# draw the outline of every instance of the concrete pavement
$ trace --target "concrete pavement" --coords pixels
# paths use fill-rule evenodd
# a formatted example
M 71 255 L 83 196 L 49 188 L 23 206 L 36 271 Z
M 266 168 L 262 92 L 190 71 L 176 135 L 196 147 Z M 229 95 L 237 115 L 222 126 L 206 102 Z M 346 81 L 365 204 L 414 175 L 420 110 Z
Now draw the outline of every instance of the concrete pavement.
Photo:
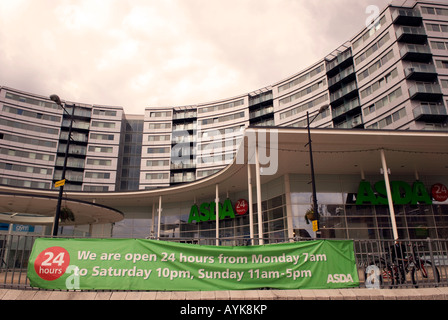
M 179 301 L 186 300 L 286 300 L 448 300 L 448 287 L 441 287 L 437 288 L 399 289 L 366 289 L 362 288 L 346 289 L 294 290 L 246 290 L 224 291 L 194 291 L 190 292 L 180 291 L 157 291 L 141 292 L 131 291 L 127 292 L 123 291 L 85 292 L 63 291 L 28 290 L 6 289 L 0 289 L 0 300 L 175 300 Z

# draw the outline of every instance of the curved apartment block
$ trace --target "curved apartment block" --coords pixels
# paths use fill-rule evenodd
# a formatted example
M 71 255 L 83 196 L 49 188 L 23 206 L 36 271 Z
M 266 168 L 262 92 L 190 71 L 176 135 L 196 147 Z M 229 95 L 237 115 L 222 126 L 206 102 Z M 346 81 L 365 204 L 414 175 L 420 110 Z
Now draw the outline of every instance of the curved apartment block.
M 307 127 L 307 113 L 318 116 L 311 126 L 322 128 L 414 130 L 447 130 L 448 78 L 448 6 L 445 2 L 417 1 L 413 7 L 387 7 L 381 11 L 375 23 L 364 28 L 348 41 L 328 55 L 302 71 L 267 87 L 238 96 L 213 102 L 194 105 L 161 108 L 151 107 L 145 109 L 144 115 L 126 115 L 122 107 L 95 105 L 66 101 L 64 111 L 47 97 L 4 87 L 0 87 L 0 184 L 12 186 L 47 189 L 54 189 L 54 182 L 60 180 L 69 131 L 71 113 L 74 117 L 66 176 L 68 181 L 64 190 L 98 192 L 149 189 L 171 186 L 204 178 L 217 172 L 233 160 L 245 130 L 248 126 L 267 127 Z M 324 112 L 317 114 L 323 105 L 331 105 Z

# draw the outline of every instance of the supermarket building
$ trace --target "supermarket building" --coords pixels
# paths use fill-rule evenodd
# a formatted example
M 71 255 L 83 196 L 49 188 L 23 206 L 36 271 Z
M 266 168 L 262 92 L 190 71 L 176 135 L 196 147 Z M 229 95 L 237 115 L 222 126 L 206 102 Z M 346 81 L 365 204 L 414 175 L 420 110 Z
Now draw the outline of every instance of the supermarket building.
M 126 115 L 122 107 L 95 105 L 64 100 L 65 111 L 48 97 L 5 87 L 0 89 L 0 233 L 22 232 L 48 234 L 52 224 L 58 191 L 53 185 L 61 179 L 70 123 L 74 119 L 70 140 L 63 205 L 73 211 L 75 219 L 61 221 L 59 234 L 65 236 L 182 238 L 186 241 L 209 238 L 214 244 L 271 243 L 298 237 L 383 239 L 404 238 L 447 238 L 448 216 L 448 128 L 447 124 L 448 76 L 448 6 L 442 2 L 418 1 L 410 7 L 388 7 L 383 10 L 375 24 L 367 27 L 326 57 L 304 70 L 270 86 L 242 95 L 209 103 L 166 108 L 146 107 L 144 115 Z M 319 233 L 313 231 L 313 224 L 306 214 L 313 205 L 313 183 L 315 187 L 319 216 Z M 313 162 L 310 161 L 308 126 L 310 128 Z M 390 180 L 390 190 L 382 182 Z

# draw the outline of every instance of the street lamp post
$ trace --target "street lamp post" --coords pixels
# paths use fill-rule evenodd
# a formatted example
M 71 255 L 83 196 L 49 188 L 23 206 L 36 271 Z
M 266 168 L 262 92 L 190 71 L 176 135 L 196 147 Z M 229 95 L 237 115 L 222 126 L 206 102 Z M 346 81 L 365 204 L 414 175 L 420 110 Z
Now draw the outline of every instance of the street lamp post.
M 318 208 L 316 190 L 315 178 L 314 167 L 312 149 L 312 142 L 311 138 L 310 125 L 317 117 L 320 114 L 326 110 L 330 107 L 327 103 L 321 107 L 318 112 L 310 122 L 309 116 L 309 112 L 307 110 L 307 123 L 308 139 L 308 143 L 304 146 L 308 145 L 309 149 L 310 163 L 311 174 L 312 192 L 313 209 L 314 213 L 314 217 L 317 221 L 317 230 L 319 230 L 319 217 L 320 219 Z
M 63 105 L 58 95 L 50 95 L 50 99 L 60 106 L 64 111 L 66 113 L 70 116 L 70 122 L 65 153 L 62 173 L 61 180 L 65 180 L 66 170 L 69 150 L 70 140 L 72 131 L 74 112 L 74 105 L 72 109 L 72 114 L 70 115 Z M 57 236 L 58 232 L 59 224 L 59 220 L 60 216 L 62 199 L 63 195 L 64 183 L 59 188 L 58 202 L 57 203 L 55 218 L 54 217 L 53 233 L 52 231 L 53 236 Z

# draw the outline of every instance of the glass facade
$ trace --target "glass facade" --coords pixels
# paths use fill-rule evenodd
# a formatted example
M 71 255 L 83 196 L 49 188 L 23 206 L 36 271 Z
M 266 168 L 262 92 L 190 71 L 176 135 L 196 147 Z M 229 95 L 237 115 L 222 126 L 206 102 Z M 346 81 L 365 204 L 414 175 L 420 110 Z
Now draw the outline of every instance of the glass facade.
M 317 196 L 320 218 L 321 238 L 347 239 L 393 239 L 393 235 L 390 210 L 388 205 L 356 204 L 358 185 L 361 180 L 359 176 L 326 176 L 317 180 L 318 188 Z M 441 202 L 433 201 L 432 205 L 423 203 L 394 205 L 394 212 L 399 238 L 406 239 L 420 239 L 433 238 L 446 239 L 448 235 L 447 223 L 448 201 Z M 315 237 L 316 233 L 312 231 L 312 224 L 305 218 L 305 214 L 310 207 L 312 200 L 312 192 L 292 192 L 291 197 L 294 235 L 298 237 Z M 436 183 L 436 179 L 447 181 L 447 177 L 429 177 L 424 183 L 426 189 L 430 195 L 431 184 Z M 304 181 L 305 177 L 297 177 L 292 184 L 292 190 L 300 189 L 299 184 Z M 413 177 L 397 177 L 402 180 L 412 185 Z M 365 179 L 375 182 L 383 180 L 381 175 Z M 319 192 L 319 189 L 328 190 L 328 192 Z M 330 192 L 331 188 L 339 192 Z
M 310 191 L 309 176 L 290 174 L 291 193 L 287 194 L 278 186 L 279 182 L 262 185 L 262 190 L 270 189 L 270 193 L 280 193 L 262 201 L 263 238 L 265 243 L 287 242 L 291 238 L 313 238 L 317 236 L 329 239 L 393 239 L 391 217 L 388 205 L 356 204 L 359 183 L 362 181 L 358 175 L 336 175 L 320 176 L 316 179 L 319 214 L 320 234 L 318 235 L 313 231 L 312 222 L 305 216 L 312 204 L 312 195 Z M 399 237 L 403 239 L 446 239 L 448 235 L 448 201 L 440 202 L 433 200 L 432 204 L 408 204 L 394 205 L 394 209 Z M 160 239 L 214 244 L 216 236 L 216 221 L 188 222 L 192 204 L 181 204 L 177 207 L 170 208 L 171 204 L 164 208 L 160 224 Z M 240 216 L 235 213 L 235 217 L 219 221 L 219 239 L 221 245 L 246 245 L 251 243 L 249 213 Z M 138 219 L 140 218 L 126 219 L 114 225 L 113 237 L 157 238 L 158 216 L 155 212 L 154 223 L 151 218 Z M 257 203 L 253 203 L 253 226 L 255 243 L 259 243 Z M 447 181 L 448 177 L 428 177 L 423 183 L 429 195 L 433 179 Z M 366 181 L 381 181 L 381 175 L 366 178 Z M 397 178 L 412 184 L 412 176 Z M 233 195 L 232 206 L 236 206 L 234 200 L 241 195 Z M 211 202 L 209 206 L 214 208 L 215 203 Z M 290 203 L 290 212 L 287 204 Z

